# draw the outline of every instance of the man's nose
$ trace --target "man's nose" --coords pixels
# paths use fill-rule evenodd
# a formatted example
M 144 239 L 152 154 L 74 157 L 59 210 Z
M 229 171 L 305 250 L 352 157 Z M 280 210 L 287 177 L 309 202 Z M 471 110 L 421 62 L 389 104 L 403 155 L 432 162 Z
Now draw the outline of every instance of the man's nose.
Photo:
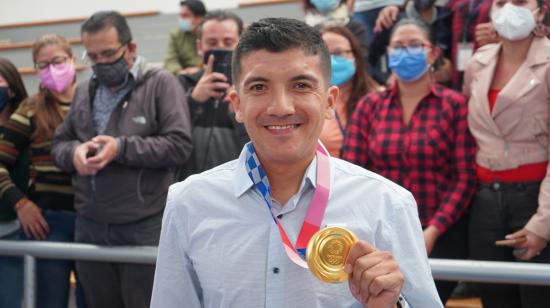
M 276 116 L 285 116 L 294 114 L 295 111 L 293 98 L 289 94 L 286 90 L 277 90 L 273 96 L 272 100 L 268 109 L 268 114 Z

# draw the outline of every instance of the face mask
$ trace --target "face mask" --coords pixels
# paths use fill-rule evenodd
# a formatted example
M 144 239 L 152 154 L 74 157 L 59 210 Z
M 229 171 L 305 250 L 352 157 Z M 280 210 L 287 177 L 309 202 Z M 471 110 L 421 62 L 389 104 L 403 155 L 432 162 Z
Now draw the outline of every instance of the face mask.
M 510 41 L 515 41 L 523 39 L 529 36 L 536 26 L 536 23 L 532 12 L 528 9 L 507 3 L 500 9 L 492 14 L 492 22 L 495 29 L 501 37 Z
M 193 31 L 192 30 L 192 24 L 190 20 L 189 19 L 179 18 L 179 26 L 182 31 L 187 32 Z
M 435 4 L 436 1 L 432 0 L 414 0 L 413 3 L 414 3 L 414 7 L 419 11 L 421 11 L 427 9 L 431 7 Z
M 320 12 L 322 13 L 326 13 L 330 12 L 334 10 L 339 6 L 340 2 L 340 0 L 311 0 L 311 4 Z
M 74 66 L 72 62 L 68 63 L 63 63 L 55 65 L 51 64 L 46 68 L 39 70 L 38 76 L 39 76 L 41 85 L 52 92 L 61 93 L 64 91 L 73 83 L 75 75 L 75 70 Z
M 331 66 L 332 70 L 331 81 L 330 80 L 331 85 L 335 85 L 339 86 L 346 83 L 352 78 L 356 71 L 356 67 L 355 66 L 354 61 L 341 56 L 337 56 L 333 55 L 331 58 Z
M 401 81 L 408 82 L 412 82 L 419 79 L 427 72 L 428 68 L 426 53 L 424 48 L 415 48 L 415 50 L 411 51 L 403 49 L 399 49 L 389 52 L 389 66 Z
M 7 87 L 0 87 L 0 112 L 4 110 L 4 109 L 9 103 L 11 99 L 9 93 L 9 88 Z
M 99 82 L 109 87 L 112 87 L 120 85 L 123 83 L 129 72 L 128 64 L 124 58 L 124 52 L 121 57 L 117 60 L 111 63 L 98 63 L 92 66 L 94 72 Z

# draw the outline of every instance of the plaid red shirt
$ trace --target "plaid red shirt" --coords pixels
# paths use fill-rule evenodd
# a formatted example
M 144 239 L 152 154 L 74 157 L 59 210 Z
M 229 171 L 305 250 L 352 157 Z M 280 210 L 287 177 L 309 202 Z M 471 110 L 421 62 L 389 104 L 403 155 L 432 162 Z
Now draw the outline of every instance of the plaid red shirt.
M 387 91 L 369 94 L 358 104 L 348 126 L 342 153 L 342 158 L 379 174 L 401 185 L 411 191 L 417 202 L 420 218 L 423 228 L 433 224 L 442 233 L 455 223 L 467 208 L 475 190 L 475 175 L 474 158 L 476 150 L 474 140 L 468 129 L 467 118 L 467 100 L 462 94 L 439 85 L 433 85 L 429 94 L 421 100 L 413 114 L 408 125 L 403 123 L 403 111 L 399 99 L 397 86 L 393 85 Z

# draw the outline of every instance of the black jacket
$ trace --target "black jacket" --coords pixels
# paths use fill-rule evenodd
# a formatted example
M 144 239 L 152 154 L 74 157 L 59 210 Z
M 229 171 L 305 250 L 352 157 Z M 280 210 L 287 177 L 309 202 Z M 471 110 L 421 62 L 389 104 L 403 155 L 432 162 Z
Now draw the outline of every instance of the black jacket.
M 179 76 L 179 79 L 186 92 L 192 120 L 193 151 L 190 159 L 178 177 L 183 179 L 192 174 L 199 173 L 212 168 L 239 157 L 242 147 L 250 140 L 243 125 L 236 122 L 234 115 L 229 109 L 229 103 L 222 100 L 218 100 L 211 98 L 205 102 L 201 103 L 194 100 L 191 96 L 192 91 L 202 76 L 204 71 L 202 70 L 197 73 Z

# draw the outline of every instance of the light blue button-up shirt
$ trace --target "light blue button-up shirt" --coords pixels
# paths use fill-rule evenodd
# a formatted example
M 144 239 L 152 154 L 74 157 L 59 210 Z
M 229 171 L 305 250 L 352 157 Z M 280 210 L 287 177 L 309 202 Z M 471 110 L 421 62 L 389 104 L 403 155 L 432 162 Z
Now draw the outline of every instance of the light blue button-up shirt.
M 151 307 L 155 308 L 188 307 L 237 307 L 241 308 L 322 307 L 363 307 L 352 296 L 347 283 L 331 284 L 318 280 L 309 271 L 294 264 L 285 253 L 279 232 L 260 193 L 255 189 L 246 171 L 244 150 L 238 159 L 189 178 L 184 182 L 172 185 L 169 190 L 162 228 Z M 381 250 L 391 251 L 406 279 L 402 293 L 411 307 L 426 308 L 443 307 L 437 294 L 427 259 L 421 228 L 414 199 L 408 191 L 382 177 L 339 159 L 331 158 L 331 192 L 322 227 L 335 225 L 348 227 L 361 239 L 369 242 Z M 274 200 L 273 209 L 275 215 L 282 215 L 280 220 L 291 242 L 295 243 L 316 185 L 316 158 L 307 169 L 298 192 L 283 206 Z

